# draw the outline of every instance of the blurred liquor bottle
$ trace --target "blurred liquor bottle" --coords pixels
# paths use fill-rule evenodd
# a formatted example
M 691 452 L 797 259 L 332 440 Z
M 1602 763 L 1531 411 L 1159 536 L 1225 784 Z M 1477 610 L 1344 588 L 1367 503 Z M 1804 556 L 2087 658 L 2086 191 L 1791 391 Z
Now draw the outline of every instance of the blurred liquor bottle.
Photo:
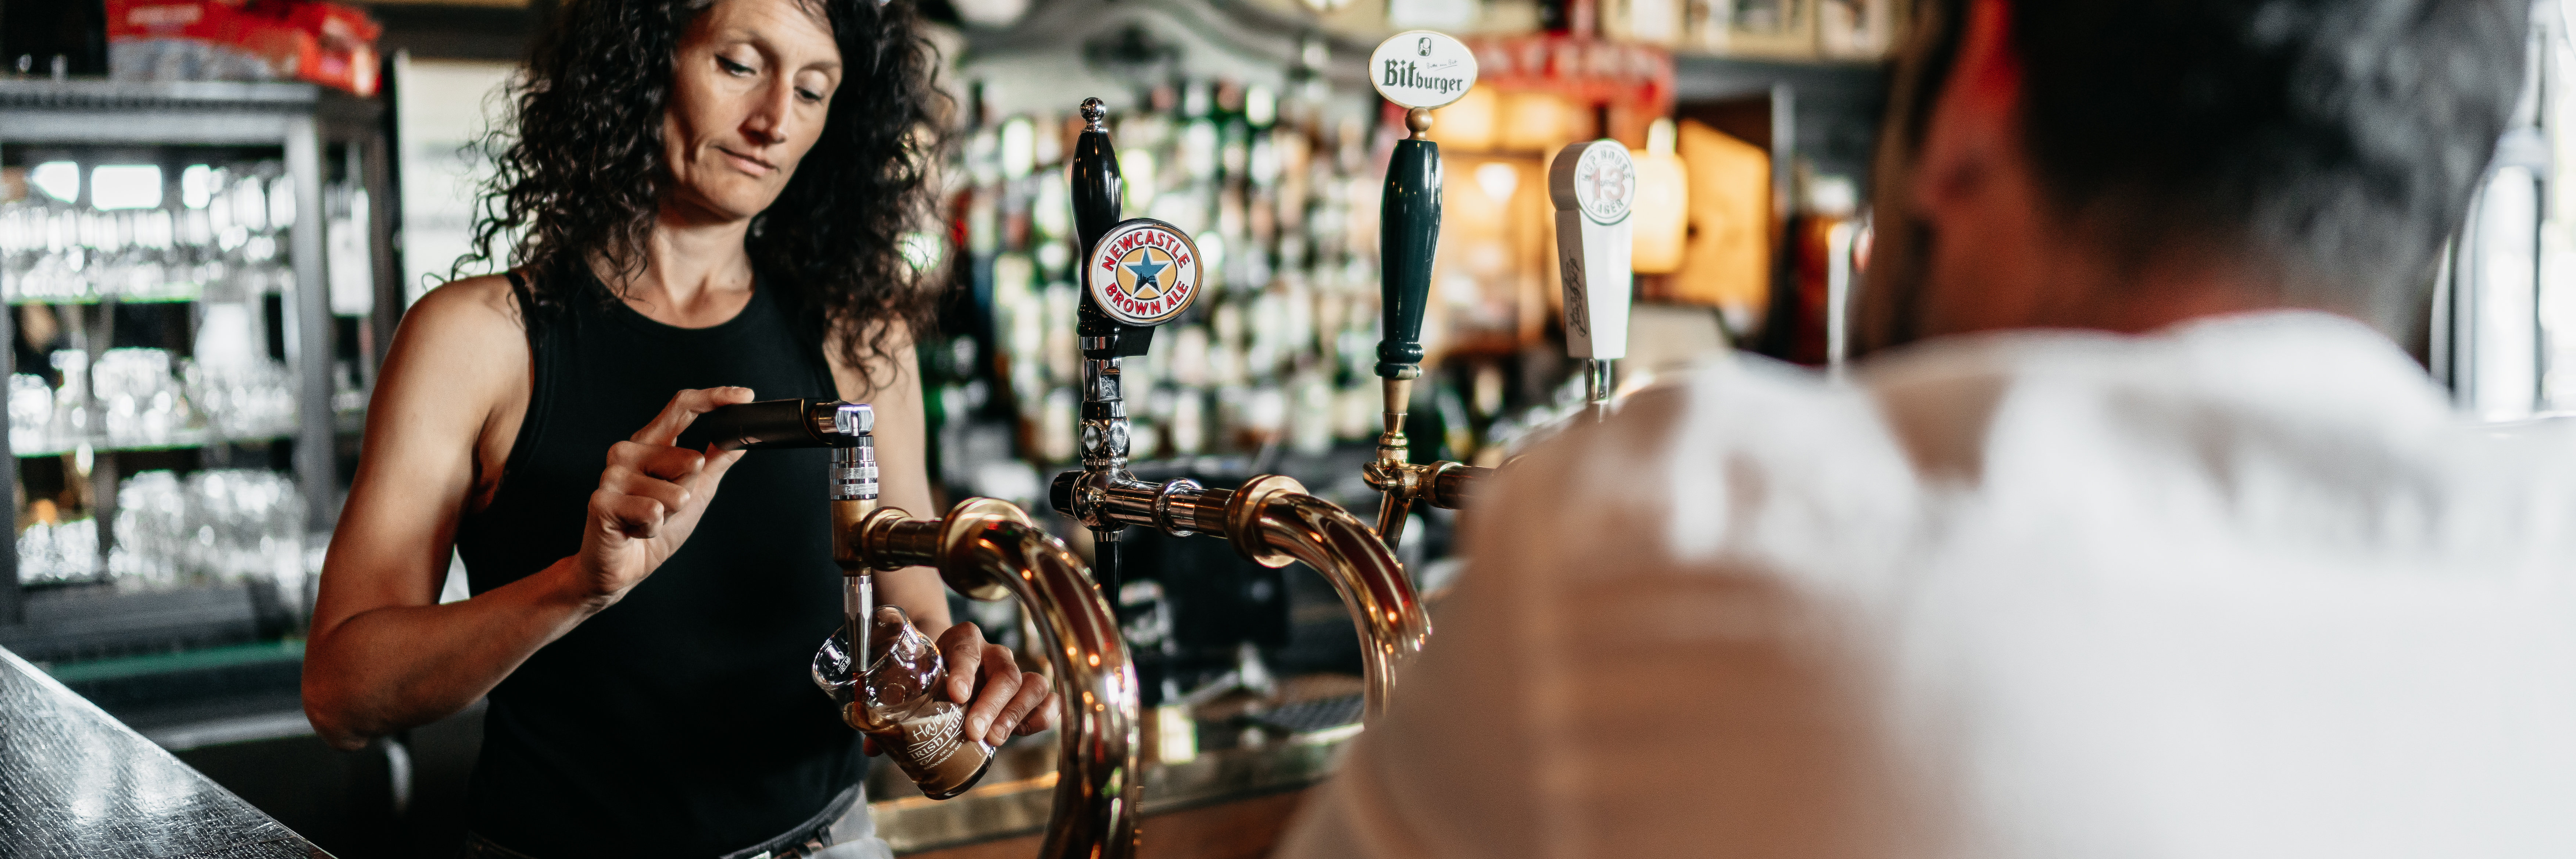
M 1809 176 L 1801 183 L 1800 208 L 1792 227 L 1792 269 L 1787 291 L 1776 303 L 1772 330 L 1764 351 L 1784 359 L 1813 366 L 1835 364 L 1848 354 L 1842 338 L 1856 267 L 1854 258 L 1855 240 L 1860 224 L 1856 186 L 1846 177 L 1828 175 Z

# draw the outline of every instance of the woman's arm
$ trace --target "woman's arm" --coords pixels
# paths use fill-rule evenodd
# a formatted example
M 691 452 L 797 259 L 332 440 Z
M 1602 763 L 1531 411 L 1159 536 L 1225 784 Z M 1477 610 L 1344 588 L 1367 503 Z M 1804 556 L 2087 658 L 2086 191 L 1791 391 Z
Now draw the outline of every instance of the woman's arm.
M 924 634 L 938 641 L 950 671 L 950 700 L 973 703 L 968 707 L 966 731 L 997 747 L 1013 733 L 1030 734 L 1053 727 L 1058 719 L 1053 693 L 1042 674 L 1021 672 L 1008 648 L 988 642 L 974 623 L 952 623 L 947 606 L 947 589 L 935 570 L 927 566 L 877 574 L 877 592 L 883 601 L 904 607 Z M 934 508 L 927 467 L 927 437 L 921 383 L 911 338 L 898 332 L 886 342 L 889 360 L 877 367 L 872 386 L 867 376 L 844 364 L 838 348 L 826 349 L 839 392 L 848 401 L 873 406 L 881 503 L 926 519 L 941 516 L 946 511 Z
M 356 749 L 368 739 L 450 715 L 485 694 L 539 648 L 620 598 L 683 542 L 737 454 L 713 457 L 667 446 L 692 417 L 718 404 L 749 401 L 752 393 L 741 388 L 682 392 L 650 426 L 606 453 L 601 488 L 591 498 L 581 552 L 510 584 L 455 604 L 435 604 L 460 518 L 478 484 L 479 462 L 497 463 L 491 439 L 516 433 L 514 414 L 525 400 L 531 364 L 525 337 L 499 278 L 482 278 L 435 289 L 406 313 L 371 401 L 363 455 L 324 565 L 304 665 L 304 705 L 310 723 L 333 746 Z

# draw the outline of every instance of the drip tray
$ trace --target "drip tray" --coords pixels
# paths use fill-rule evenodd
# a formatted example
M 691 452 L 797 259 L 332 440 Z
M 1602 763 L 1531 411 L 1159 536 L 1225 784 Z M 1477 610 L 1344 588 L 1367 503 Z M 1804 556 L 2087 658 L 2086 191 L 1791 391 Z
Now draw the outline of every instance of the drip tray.
M 1248 716 L 1248 721 L 1267 728 L 1275 728 L 1291 734 L 1305 734 L 1358 723 L 1362 717 L 1365 697 L 1355 694 L 1297 702 Z

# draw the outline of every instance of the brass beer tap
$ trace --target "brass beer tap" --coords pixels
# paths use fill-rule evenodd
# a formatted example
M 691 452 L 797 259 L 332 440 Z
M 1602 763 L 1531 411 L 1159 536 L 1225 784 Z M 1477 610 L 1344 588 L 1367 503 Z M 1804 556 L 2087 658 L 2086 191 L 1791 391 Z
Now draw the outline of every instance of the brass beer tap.
M 986 497 L 963 500 L 938 519 L 919 519 L 898 508 L 880 507 L 872 438 L 873 415 L 869 405 L 817 400 L 779 400 L 722 407 L 700 416 L 678 442 L 692 449 L 828 448 L 833 557 L 845 576 L 845 608 L 851 672 L 863 672 L 869 663 L 867 622 L 874 610 L 873 573 L 913 566 L 933 566 L 951 589 L 976 600 L 1019 599 L 1034 619 L 1054 672 L 1061 717 L 1057 784 L 1049 827 L 1039 855 L 1047 859 L 1133 857 L 1143 784 L 1140 773 L 1141 708 L 1135 669 L 1110 608 L 1076 555 L 1012 504 Z M 843 720 L 855 729 L 881 732 L 889 728 L 856 702 L 843 708 Z
M 1397 142 L 1390 161 L 1381 203 L 1382 335 L 1375 372 L 1382 378 L 1383 431 L 1376 444 L 1376 457 L 1363 468 L 1367 484 L 1383 494 L 1374 529 L 1390 551 L 1398 547 L 1412 504 L 1423 503 L 1448 510 L 1462 506 L 1469 486 L 1493 470 L 1447 461 L 1425 464 L 1410 463 L 1409 440 L 1404 430 L 1413 382 L 1421 376 L 1424 353 L 1420 337 L 1441 218 L 1441 166 L 1437 144 L 1424 137 L 1433 123 L 1429 108 L 1413 107 L 1407 113 L 1408 138 Z
M 1400 544 L 1403 528 L 1414 503 L 1454 509 L 1464 503 L 1468 488 L 1493 470 L 1454 462 L 1412 463 L 1404 426 L 1414 380 L 1420 377 L 1425 354 L 1420 339 L 1442 214 L 1442 166 L 1437 144 L 1426 137 L 1433 122 L 1431 110 L 1457 100 L 1476 81 L 1474 54 L 1449 36 L 1427 31 L 1410 31 L 1388 38 L 1371 55 L 1372 83 L 1383 97 L 1407 108 L 1408 138 L 1398 141 L 1390 158 L 1381 202 L 1382 334 L 1375 371 L 1382 378 L 1383 428 L 1373 460 L 1364 467 L 1364 479 L 1383 496 L 1374 528 L 1390 552 Z M 1424 80 L 1439 82 L 1429 87 L 1413 85 Z
M 1053 506 L 1093 532 L 1099 587 L 1114 600 L 1121 581 L 1117 568 L 1118 537 L 1129 525 L 1152 528 L 1174 536 L 1207 534 L 1226 538 L 1244 557 L 1271 568 L 1304 561 L 1334 584 L 1364 639 L 1365 713 L 1373 717 L 1385 707 L 1401 663 L 1420 648 L 1430 631 L 1429 621 L 1400 565 L 1364 524 L 1342 508 L 1314 497 L 1292 478 L 1258 475 L 1236 490 L 1211 489 L 1186 478 L 1157 484 L 1139 480 L 1128 471 L 1129 431 L 1120 384 L 1120 358 L 1145 354 L 1153 327 L 1177 317 L 1197 296 L 1202 275 L 1197 249 L 1186 232 L 1150 217 L 1120 220 L 1120 190 L 1116 154 L 1105 124 L 1106 105 L 1093 97 L 1080 107 L 1086 124 L 1074 148 L 1069 171 L 1084 290 L 1079 321 L 1084 376 L 1080 434 L 1081 469 L 1061 473 L 1050 486 Z
M 1390 161 L 1381 212 L 1382 328 L 1377 372 L 1382 378 L 1384 431 L 1378 441 L 1376 458 L 1363 468 L 1367 483 L 1382 494 L 1376 529 L 1390 550 L 1398 546 L 1413 504 L 1457 510 L 1494 469 L 1449 462 L 1412 464 L 1404 424 L 1413 380 L 1419 377 L 1424 353 L 1419 339 L 1440 221 L 1441 172 L 1437 145 L 1423 137 L 1433 122 L 1428 110 L 1446 101 L 1412 105 L 1406 119 L 1412 136 L 1398 142 Z M 1635 194 L 1635 167 L 1627 150 L 1614 140 L 1599 140 L 1565 146 L 1552 161 L 1549 178 L 1564 299 L 1564 320 L 1569 356 L 1583 360 L 1589 419 L 1606 418 L 1615 359 L 1624 357 L 1632 276 L 1630 206 Z M 1401 33 L 1389 43 L 1416 36 Z

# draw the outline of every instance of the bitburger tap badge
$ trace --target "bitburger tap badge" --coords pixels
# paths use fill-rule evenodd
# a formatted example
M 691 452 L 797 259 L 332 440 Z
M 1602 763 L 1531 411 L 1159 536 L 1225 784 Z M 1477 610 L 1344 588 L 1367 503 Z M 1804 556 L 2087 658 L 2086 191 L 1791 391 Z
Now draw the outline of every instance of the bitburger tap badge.
M 1170 320 L 1187 308 L 1197 295 L 1202 281 L 1201 259 L 1193 241 L 1184 231 L 1159 220 L 1137 218 L 1120 223 L 1095 245 L 1085 270 L 1085 284 L 1099 309 L 1114 320 L 1129 325 L 1155 325 Z
M 1372 86 L 1386 99 L 1407 108 L 1438 108 L 1459 100 L 1478 80 L 1478 62 L 1474 52 L 1452 36 L 1429 30 L 1412 30 L 1396 34 L 1382 42 L 1372 53 L 1368 67 Z

